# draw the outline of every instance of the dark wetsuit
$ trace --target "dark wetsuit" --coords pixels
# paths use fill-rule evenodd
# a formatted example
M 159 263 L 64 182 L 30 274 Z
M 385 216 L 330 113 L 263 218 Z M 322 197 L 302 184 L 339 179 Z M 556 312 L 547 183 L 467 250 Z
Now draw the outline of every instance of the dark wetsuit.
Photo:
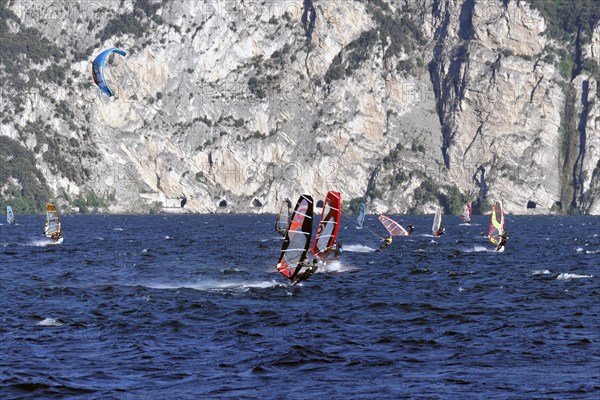
M 507 242 L 508 238 L 508 236 L 504 235 L 500 235 L 500 241 L 497 246 L 496 251 L 498 251 L 504 247 Z
M 293 278 L 292 281 L 292 285 L 294 285 L 308 279 L 317 271 L 318 267 L 315 263 L 311 264 L 305 263 L 300 263 L 301 267 L 306 269 L 301 272 L 296 273 Z

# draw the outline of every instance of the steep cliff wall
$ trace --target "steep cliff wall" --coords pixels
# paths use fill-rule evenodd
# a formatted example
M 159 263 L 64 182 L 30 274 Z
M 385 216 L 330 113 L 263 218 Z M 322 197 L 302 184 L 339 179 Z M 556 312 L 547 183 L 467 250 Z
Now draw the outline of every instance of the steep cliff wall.
M 440 202 L 451 212 L 467 197 L 477 198 L 482 209 L 491 198 L 503 197 L 510 213 L 574 211 L 600 214 L 600 115 L 595 64 L 600 60 L 600 26 L 587 36 L 578 34 L 575 48 L 549 35 L 543 13 L 524 1 L 429 0 L 396 2 L 306 1 L 285 2 L 107 1 L 78 2 L 1 2 L 2 78 L 0 134 L 16 140 L 35 156 L 37 199 L 43 187 L 64 206 L 97 207 L 116 212 L 179 211 L 179 197 L 187 196 L 186 210 L 200 212 L 275 212 L 284 198 L 296 199 L 303 191 L 321 197 L 330 189 L 340 190 L 345 200 L 366 196 L 373 212 L 427 212 Z M 89 66 L 95 55 L 113 45 L 127 50 L 127 57 L 113 57 L 105 72 L 117 96 L 108 99 L 93 85 Z M 4 202 L 17 201 L 14 172 L 3 172 L 1 181 Z M 535 211 L 525 208 L 531 200 L 537 204 Z

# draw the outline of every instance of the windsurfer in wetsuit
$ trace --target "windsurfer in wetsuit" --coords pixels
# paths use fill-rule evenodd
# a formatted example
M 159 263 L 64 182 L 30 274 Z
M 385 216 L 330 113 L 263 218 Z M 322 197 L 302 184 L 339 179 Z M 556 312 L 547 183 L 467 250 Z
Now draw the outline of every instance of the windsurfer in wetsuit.
M 339 260 L 343 252 L 342 243 L 340 242 L 336 242 L 336 247 L 334 251 L 334 258 L 335 260 Z
M 313 264 L 308 263 L 308 259 L 305 259 L 299 263 L 301 270 L 295 274 L 292 280 L 292 285 L 294 285 L 310 278 L 318 269 L 317 262 L 318 264 L 317 258 L 313 259 Z
M 437 232 L 436 230 L 435 236 L 439 236 L 438 237 L 444 234 L 445 233 L 445 229 L 444 226 L 441 226 L 438 230 Z
M 343 252 L 342 243 L 340 242 L 336 242 L 331 246 L 327 247 L 323 252 L 320 252 L 320 254 L 329 254 L 329 252 L 332 252 L 335 260 L 338 260 L 341 256 Z
M 504 247 L 509 237 L 508 232 L 508 231 L 499 236 L 500 240 L 500 241 L 497 246 L 495 251 L 498 252 Z
M 384 243 L 379 247 L 379 251 L 382 251 L 386 248 L 391 245 L 392 241 L 392 236 L 390 236 L 385 239 L 384 238 Z
M 412 224 L 408 224 L 407 226 L 409 229 L 409 230 L 408 234 L 411 235 L 412 235 L 414 230 L 414 226 Z

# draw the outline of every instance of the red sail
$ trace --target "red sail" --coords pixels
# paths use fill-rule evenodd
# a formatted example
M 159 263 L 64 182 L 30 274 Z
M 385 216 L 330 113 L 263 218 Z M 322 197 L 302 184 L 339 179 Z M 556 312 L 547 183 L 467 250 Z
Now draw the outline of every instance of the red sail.
M 326 196 L 322 211 L 320 222 L 312 249 L 312 252 L 314 256 L 323 261 L 327 259 L 333 249 L 328 249 L 335 244 L 339 228 L 341 216 L 341 198 L 340 193 L 331 191 L 329 191 Z
M 312 197 L 308 195 L 301 195 L 292 214 L 290 225 L 288 229 L 282 246 L 280 258 L 277 267 L 278 271 L 287 277 L 291 279 L 299 268 L 299 262 L 305 259 L 310 245 L 312 231 L 313 201 Z

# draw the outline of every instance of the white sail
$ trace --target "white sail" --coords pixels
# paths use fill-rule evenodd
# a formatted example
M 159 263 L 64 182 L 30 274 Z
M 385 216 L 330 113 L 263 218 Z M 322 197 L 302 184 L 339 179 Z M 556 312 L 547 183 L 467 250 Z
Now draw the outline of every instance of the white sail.
M 63 233 L 59 216 L 57 209 L 53 203 L 48 203 L 46 207 L 46 218 L 44 230 L 45 236 L 57 241 L 62 238 Z
M 11 206 L 7 206 L 7 222 L 10 224 L 15 224 L 15 219 Z
M 441 226 L 442 218 L 442 212 L 440 207 L 437 207 L 433 222 L 432 229 L 432 235 L 437 236 L 438 236 L 438 232 Z

